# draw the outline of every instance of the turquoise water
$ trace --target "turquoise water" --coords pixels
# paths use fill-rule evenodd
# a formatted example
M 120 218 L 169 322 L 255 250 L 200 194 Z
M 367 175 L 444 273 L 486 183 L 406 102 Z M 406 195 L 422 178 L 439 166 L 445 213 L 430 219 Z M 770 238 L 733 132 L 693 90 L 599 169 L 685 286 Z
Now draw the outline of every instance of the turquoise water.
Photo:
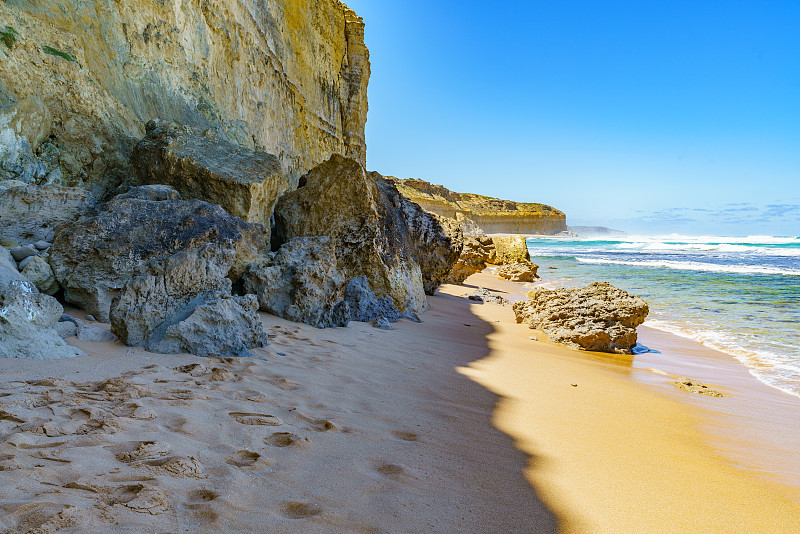
M 650 237 L 632 236 L 605 239 L 575 238 L 532 238 L 527 241 L 532 260 L 540 266 L 539 272 L 546 286 L 563 287 L 581 286 L 596 281 L 607 281 L 620 288 L 643 297 L 651 307 L 647 326 L 699 341 L 705 345 L 732 355 L 749 367 L 752 374 L 768 384 L 800 398 L 800 237 L 753 236 L 736 238 L 712 236 L 695 237 L 670 235 Z

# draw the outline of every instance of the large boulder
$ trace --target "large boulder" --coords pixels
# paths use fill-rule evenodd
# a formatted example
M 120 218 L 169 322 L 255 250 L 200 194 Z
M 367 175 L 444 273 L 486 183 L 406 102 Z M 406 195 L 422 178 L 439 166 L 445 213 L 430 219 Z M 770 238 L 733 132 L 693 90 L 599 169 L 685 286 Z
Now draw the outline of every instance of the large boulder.
M 238 281 L 247 265 L 267 252 L 265 229 L 261 224 L 250 224 L 228 214 L 220 206 L 197 200 L 151 200 L 117 197 L 59 230 L 50 249 L 50 264 L 68 302 L 74 303 L 102 321 L 108 321 L 112 299 L 145 263 L 155 258 L 170 256 L 178 251 L 191 252 L 210 247 L 208 254 L 215 254 L 225 258 L 225 265 L 230 265 L 226 275 L 234 282 Z M 234 259 L 226 264 L 230 254 Z
M 128 279 L 110 304 L 110 320 L 113 330 L 126 345 L 148 347 L 160 341 L 169 327 L 186 318 L 196 307 L 222 295 L 230 294 L 231 281 L 225 277 L 233 261 L 233 251 L 221 250 L 211 243 L 199 250 L 180 251 L 170 256 L 154 258 L 137 269 L 137 273 Z
M 257 296 L 261 310 L 292 321 L 301 322 L 320 328 L 346 326 L 350 318 L 349 309 L 343 299 L 346 280 L 337 269 L 337 252 L 330 237 L 300 237 L 283 244 L 277 252 L 267 254 L 261 262 L 250 266 L 245 272 L 242 278 L 244 291 Z
M 41 240 L 51 242 L 55 231 L 60 225 L 74 221 L 95 203 L 94 197 L 83 188 L 71 188 L 54 185 L 39 186 L 14 182 L 4 182 L 14 184 L 10 187 L 0 187 L 0 236 L 22 243 L 30 243 Z
M 166 184 L 172 186 L 185 198 L 194 198 L 220 205 L 230 214 L 249 222 L 257 222 L 268 226 L 276 202 L 279 196 L 291 188 L 290 178 L 283 172 L 279 159 L 271 154 L 243 148 L 217 136 L 164 121 L 152 120 L 146 124 L 147 134 L 134 149 L 131 158 L 131 170 L 141 184 Z
M 453 219 L 425 211 L 417 204 L 409 200 L 399 193 L 393 181 L 384 178 L 375 171 L 369 174 L 377 182 L 381 191 L 405 221 L 408 227 L 413 245 L 413 251 L 422 273 L 425 294 L 433 295 L 438 287 L 444 282 L 458 259 L 463 247 L 463 233 L 460 224 Z
M 396 308 L 391 298 L 387 297 L 377 298 L 369 286 L 366 276 L 362 276 L 352 279 L 347 285 L 345 289 L 345 299 L 350 310 L 350 320 L 360 322 L 369 322 L 377 319 L 381 317 L 385 318 L 388 322 L 396 322 L 401 318 L 401 314 Z
M 529 261 L 522 263 L 516 263 L 502 266 L 498 269 L 497 274 L 499 277 L 513 282 L 533 282 L 537 277 L 538 266 Z
M 492 237 L 492 241 L 495 251 L 494 255 L 486 262 L 498 265 L 506 265 L 520 263 L 529 263 L 530 257 L 525 238 L 524 236 L 506 236 L 504 237 Z
M 55 328 L 63 311 L 63 307 L 54 298 L 37 292 L 33 285 L 3 261 L 0 253 L 0 358 L 57 359 L 77 356 L 85 354 L 64 342 Z
M 168 327 L 161 341 L 150 346 L 151 351 L 166 354 L 174 354 L 185 352 L 204 357 L 252 357 L 249 349 L 267 346 L 267 336 L 257 314 L 258 302 L 254 294 L 241 297 L 224 296 L 209 301 L 199 306 L 185 319 Z
M 513 307 L 518 323 L 524 323 L 545 333 L 551 341 L 581 350 L 608 352 L 628 353 L 637 343 L 636 327 L 644 321 L 649 311 L 647 304 L 640 297 L 632 295 L 607 283 L 595 283 L 583 288 L 550 290 L 542 289 L 530 293 L 530 300 L 515 303 Z
M 53 272 L 48 262 L 40 256 L 32 256 L 20 273 L 33 283 L 40 292 L 51 296 L 58 292 L 60 288 L 54 277 Z
M 365 274 L 373 290 L 379 297 L 390 296 L 398 309 L 421 312 L 427 308 L 422 272 L 416 258 L 414 244 L 405 218 L 372 177 L 368 176 L 359 162 L 334 154 L 330 159 L 316 167 L 300 180 L 301 188 L 283 195 L 278 201 L 275 211 L 275 246 L 296 237 L 329 236 L 333 241 L 337 259 L 337 268 L 348 280 Z

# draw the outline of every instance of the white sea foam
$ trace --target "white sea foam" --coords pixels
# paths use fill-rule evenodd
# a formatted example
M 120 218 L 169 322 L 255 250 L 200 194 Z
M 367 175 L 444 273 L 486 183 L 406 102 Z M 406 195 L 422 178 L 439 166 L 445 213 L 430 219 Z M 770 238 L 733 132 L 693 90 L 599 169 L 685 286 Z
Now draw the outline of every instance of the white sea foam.
M 742 346 L 741 340 L 733 335 L 711 330 L 697 329 L 693 326 L 654 319 L 648 319 L 643 325 L 681 337 L 697 341 L 707 347 L 733 356 L 748 368 L 750 374 L 764 383 L 794 396 L 800 397 L 800 367 L 783 356 L 777 353 L 761 349 L 756 349 Z
M 656 260 L 617 260 L 602 258 L 596 258 L 576 257 L 577 262 L 592 264 L 621 265 L 650 268 L 667 268 L 676 270 L 699 271 L 742 274 L 758 274 L 800 276 L 800 269 L 781 268 L 757 265 L 724 265 L 690 261 Z

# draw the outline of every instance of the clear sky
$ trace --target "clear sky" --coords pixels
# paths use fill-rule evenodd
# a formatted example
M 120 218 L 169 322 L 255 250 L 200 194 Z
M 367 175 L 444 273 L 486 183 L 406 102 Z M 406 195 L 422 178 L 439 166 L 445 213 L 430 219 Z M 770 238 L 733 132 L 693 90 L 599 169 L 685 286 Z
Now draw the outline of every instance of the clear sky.
M 346 0 L 364 18 L 372 62 L 367 130 L 368 167 L 384 174 L 425 179 L 458 191 L 553 205 L 567 214 L 569 224 L 605 225 L 637 233 L 750 234 L 800 235 L 800 0 L 737 1 L 601 2 L 507 1 L 503 2 Z

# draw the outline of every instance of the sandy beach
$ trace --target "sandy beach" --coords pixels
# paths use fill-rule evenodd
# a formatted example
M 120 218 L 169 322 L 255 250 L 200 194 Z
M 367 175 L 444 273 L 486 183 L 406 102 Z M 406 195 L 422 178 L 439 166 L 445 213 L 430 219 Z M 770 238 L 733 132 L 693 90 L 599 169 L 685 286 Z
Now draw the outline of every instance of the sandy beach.
M 8 532 L 677 532 L 792 532 L 800 522 L 800 491 L 797 474 L 786 468 L 799 450 L 791 435 L 765 440 L 764 432 L 783 417 L 751 410 L 751 424 L 739 413 L 772 397 L 752 380 L 741 374 L 712 383 L 729 394 L 722 398 L 700 397 L 672 387 L 666 374 L 690 372 L 701 381 L 708 361 L 688 369 L 668 355 L 682 351 L 679 339 L 642 328 L 643 341 L 662 353 L 632 358 L 581 353 L 529 338 L 536 333 L 516 323 L 510 307 L 472 302 L 463 297 L 477 284 L 513 294 L 526 290 L 487 274 L 473 275 L 464 286 L 443 285 L 419 325 L 403 320 L 391 331 L 381 331 L 359 322 L 345 328 L 321 330 L 261 314 L 271 342 L 251 360 L 158 355 L 112 343 L 70 342 L 88 352 L 87 357 L 50 361 L 0 360 L 0 470 L 2 525 Z

